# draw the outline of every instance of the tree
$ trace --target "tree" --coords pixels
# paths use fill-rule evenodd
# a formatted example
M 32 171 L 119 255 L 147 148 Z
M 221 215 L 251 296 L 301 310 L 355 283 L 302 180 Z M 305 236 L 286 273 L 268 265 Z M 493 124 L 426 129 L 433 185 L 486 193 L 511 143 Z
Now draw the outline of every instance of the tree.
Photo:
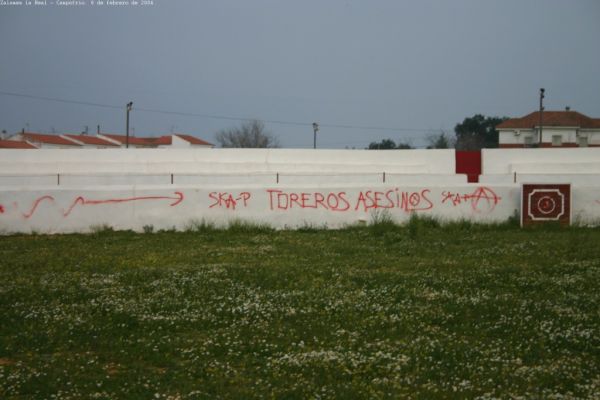
M 437 135 L 432 135 L 427 138 L 428 144 L 427 149 L 447 149 L 452 147 L 452 140 L 448 137 L 444 131 L 442 131 Z
M 279 143 L 276 137 L 266 130 L 263 122 L 258 120 L 253 120 L 242 123 L 240 127 L 235 127 L 218 131 L 215 137 L 220 146 L 226 148 L 275 148 L 279 147 Z
M 478 150 L 484 148 L 498 148 L 498 132 L 495 128 L 496 126 L 507 119 L 507 117 L 486 117 L 480 114 L 477 114 L 472 117 L 464 119 L 462 123 L 456 125 L 454 130 L 456 134 L 456 148 L 460 150 Z
M 375 150 L 381 150 L 394 149 L 396 148 L 396 144 L 393 140 L 389 139 L 384 139 L 380 142 L 371 142 L 369 145 L 368 149 Z
M 373 150 L 378 150 L 399 149 L 409 149 L 413 148 L 407 143 L 398 143 L 398 145 L 391 139 L 385 139 L 380 142 L 371 142 L 369 145 L 368 149 Z

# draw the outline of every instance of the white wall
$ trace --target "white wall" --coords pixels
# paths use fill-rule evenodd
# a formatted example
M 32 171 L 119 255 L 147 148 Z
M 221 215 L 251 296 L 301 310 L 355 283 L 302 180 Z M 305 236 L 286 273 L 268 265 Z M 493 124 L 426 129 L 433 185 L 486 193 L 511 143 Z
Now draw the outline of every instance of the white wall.
M 224 187 L 171 186 L 115 187 L 109 190 L 85 187 L 74 189 L 38 188 L 34 190 L 0 190 L 0 203 L 2 210 L 0 217 L 0 233 L 34 232 L 47 233 L 84 232 L 104 224 L 120 229 L 143 230 L 144 225 L 151 225 L 156 229 L 184 229 L 195 221 L 212 221 L 220 225 L 236 219 L 270 224 L 275 227 L 327 226 L 333 228 L 356 223 L 370 223 L 376 214 L 384 211 L 397 222 L 406 221 L 413 212 L 446 220 L 467 219 L 482 221 L 502 221 L 513 215 L 519 204 L 519 188 L 515 186 L 484 188 L 471 185 L 442 187 L 379 185 L 330 187 L 320 186 L 273 186 L 258 187 Z
M 180 138 L 175 135 L 171 135 L 172 141 L 170 147 L 173 148 L 190 148 L 191 146 L 189 142 L 184 140 Z
M 142 230 L 145 225 L 151 225 L 156 229 L 184 228 L 194 221 L 205 220 L 223 224 L 232 219 L 266 222 L 276 227 L 296 227 L 307 225 L 337 227 L 358 222 L 368 223 L 376 213 L 385 211 L 398 222 L 405 221 L 413 211 L 445 220 L 504 221 L 520 209 L 520 181 L 513 184 L 514 172 L 530 183 L 561 183 L 568 181 L 573 184 L 573 217 L 587 223 L 600 224 L 600 149 L 580 149 L 499 149 L 483 151 L 483 175 L 479 184 L 467 184 L 464 175 L 455 175 L 454 150 L 408 150 L 388 151 L 250 149 L 110 149 L 77 151 L 73 150 L 0 150 L 0 232 L 70 232 L 87 231 L 93 226 L 106 224 L 118 229 Z
M 70 150 L 41 150 L 33 152 L 24 152 L 12 150 L 0 150 L 0 172 L 5 173 L 36 174 L 77 173 L 207 173 L 213 174 L 228 173 L 258 173 L 262 172 L 299 173 L 317 172 L 322 173 L 370 173 L 453 174 L 455 169 L 454 150 L 390 150 L 384 151 L 362 150 L 315 150 L 267 149 L 127 149 L 121 148 L 81 152 Z
M 222 226 L 235 219 L 269 224 L 281 228 L 291 228 L 309 225 L 334 228 L 356 223 L 370 223 L 378 213 L 385 212 L 397 222 L 405 222 L 413 212 L 447 221 L 464 219 L 481 222 L 504 221 L 520 209 L 520 185 L 479 186 L 475 185 L 449 186 L 434 186 L 358 185 L 337 187 L 289 185 L 220 186 L 172 185 L 139 186 L 116 186 L 106 189 L 85 187 L 59 189 L 52 187 L 24 190 L 0 188 L 0 233 L 27 232 L 54 233 L 85 232 L 101 225 L 111 226 L 115 229 L 130 229 L 142 231 L 145 225 L 157 229 L 185 229 L 193 223 L 205 220 Z M 574 186 L 572 190 L 572 215 L 576 222 L 600 225 L 600 187 Z
M 486 175 L 502 174 L 523 173 L 558 174 L 565 173 L 575 174 L 584 173 L 600 173 L 600 148 L 554 148 L 552 149 L 486 149 L 482 150 L 482 173 Z
M 571 143 L 577 143 L 576 128 L 548 128 L 544 127 L 542 134 L 544 143 L 552 143 L 553 136 L 557 135 L 562 137 L 562 144 Z
M 580 129 L 580 134 L 588 138 L 588 145 L 591 145 L 600 146 L 600 130 L 596 129 L 592 130 L 593 129 Z
M 514 144 L 525 145 L 526 143 L 525 139 L 528 137 L 532 138 L 532 143 L 536 143 L 539 141 L 537 133 L 532 130 L 522 129 L 512 129 L 510 130 L 499 130 L 499 144 Z M 519 135 L 515 134 L 515 130 L 519 132 Z

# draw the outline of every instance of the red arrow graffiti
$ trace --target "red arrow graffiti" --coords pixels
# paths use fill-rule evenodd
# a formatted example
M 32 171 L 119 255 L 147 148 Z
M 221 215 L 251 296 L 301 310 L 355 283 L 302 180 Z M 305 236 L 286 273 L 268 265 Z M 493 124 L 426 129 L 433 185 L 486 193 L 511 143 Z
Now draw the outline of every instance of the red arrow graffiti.
M 44 200 L 49 200 L 53 202 L 54 202 L 54 198 L 51 196 L 42 196 L 35 201 L 29 213 L 23 213 L 22 215 L 26 218 L 28 219 L 29 218 L 33 215 L 37 208 L 40 202 L 42 202 Z
M 89 205 L 110 204 L 130 202 L 144 200 L 175 200 L 169 205 L 172 207 L 177 205 L 183 201 L 184 197 L 183 192 L 174 192 L 175 197 L 163 196 L 146 196 L 117 199 L 93 200 L 86 199 L 82 196 L 77 197 L 73 202 L 68 209 L 62 211 L 65 217 L 69 216 L 75 207 L 79 205 L 84 206 Z M 55 202 L 55 199 L 51 196 L 42 196 L 35 201 L 31 209 L 28 213 L 22 213 L 23 216 L 28 219 L 34 214 L 40 203 L 45 200 Z

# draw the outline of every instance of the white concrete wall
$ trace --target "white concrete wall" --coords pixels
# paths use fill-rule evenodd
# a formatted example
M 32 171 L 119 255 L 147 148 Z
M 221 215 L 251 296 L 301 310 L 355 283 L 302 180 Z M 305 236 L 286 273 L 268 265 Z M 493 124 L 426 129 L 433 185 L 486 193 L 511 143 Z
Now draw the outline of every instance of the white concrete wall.
M 0 174 L 63 174 L 102 173 L 136 174 L 143 173 L 169 174 L 174 173 L 185 174 L 200 173 L 204 174 L 261 173 L 269 172 L 276 173 L 374 173 L 419 174 L 453 174 L 455 169 L 454 150 L 377 151 L 369 150 L 316 150 L 262 149 L 127 149 L 120 148 L 81 152 L 69 150 L 43 150 L 32 152 L 26 152 L 11 150 L 0 150 Z
M 549 149 L 483 150 L 483 175 L 479 184 L 467 184 L 465 175 L 455 175 L 454 150 L 376 151 L 334 150 L 163 149 L 51 150 L 0 150 L 0 233 L 21 232 L 80 232 L 104 224 L 120 229 L 143 230 L 144 225 L 151 225 L 156 229 L 183 229 L 195 221 L 204 220 L 222 224 L 234 219 L 268 223 L 276 227 L 297 227 L 307 225 L 337 227 L 358 222 L 369 223 L 378 212 L 387 212 L 397 222 L 405 221 L 413 211 L 445 220 L 504 221 L 520 209 L 520 183 L 572 183 L 573 218 L 583 223 L 600 224 L 600 148 L 580 149 Z M 514 183 L 514 171 L 519 179 Z
M 108 225 L 116 229 L 131 229 L 142 231 L 144 226 L 152 225 L 154 229 L 184 229 L 195 221 L 212 221 L 221 226 L 234 219 L 270 224 L 275 227 L 325 226 L 334 228 L 356 223 L 370 223 L 378 213 L 385 212 L 397 222 L 406 221 L 413 212 L 446 220 L 467 219 L 482 221 L 504 221 L 519 208 L 519 186 L 507 186 L 490 188 L 470 185 L 435 187 L 420 186 L 402 187 L 391 185 L 345 186 L 338 187 L 287 185 L 283 186 L 241 187 L 155 186 L 139 187 L 114 187 L 109 190 L 88 187 L 65 189 L 39 187 L 31 190 L 0 189 L 0 232 L 4 234 L 14 232 L 33 232 L 48 233 L 85 232 L 100 225 Z
M 561 174 L 577 174 L 596 173 L 600 172 L 600 148 L 557 148 L 555 149 L 486 149 L 482 150 L 482 173 L 486 175 L 520 173 Z
M 61 233 L 90 231 L 103 224 L 117 229 L 131 229 L 142 232 L 145 225 L 157 229 L 185 229 L 195 222 L 206 221 L 224 225 L 233 220 L 241 220 L 268 224 L 281 228 L 294 228 L 308 225 L 333 228 L 356 223 L 371 223 L 378 213 L 384 212 L 397 222 L 405 222 L 413 212 L 447 221 L 464 219 L 481 222 L 504 221 L 520 209 L 520 185 L 411 186 L 377 185 L 329 187 L 325 185 L 317 186 L 287 185 L 222 186 L 170 185 L 139 186 L 116 186 L 106 189 L 95 187 L 68 188 L 42 187 L 26 190 L 0 188 L 0 234 L 19 232 Z M 572 190 L 572 213 L 574 221 L 585 224 L 600 225 L 600 187 L 574 186 Z
M 562 184 L 566 183 L 576 186 L 600 186 L 600 174 L 511 174 L 500 174 L 496 175 L 484 175 L 480 176 L 480 183 L 492 185 L 520 183 L 539 183 Z

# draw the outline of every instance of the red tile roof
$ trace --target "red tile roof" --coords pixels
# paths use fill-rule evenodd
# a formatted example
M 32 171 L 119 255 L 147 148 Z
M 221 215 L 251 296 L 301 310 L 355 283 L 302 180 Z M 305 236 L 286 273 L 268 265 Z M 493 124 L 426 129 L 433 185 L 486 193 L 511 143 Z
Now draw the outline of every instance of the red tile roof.
M 0 140 L 0 148 L 5 149 L 36 149 L 38 148 L 26 142 L 21 141 L 5 140 Z
M 585 115 L 575 111 L 544 111 L 542 117 L 542 122 L 543 126 L 573 127 L 588 128 L 600 128 L 600 119 L 591 118 Z M 536 126 L 539 126 L 539 111 L 537 111 L 520 118 L 513 118 L 505 121 L 496 127 L 498 129 L 530 129 Z
M 193 136 L 184 134 L 173 134 L 176 136 L 182 139 L 187 141 L 192 144 L 198 145 L 213 146 L 213 144 Z
M 85 144 L 103 146 L 108 146 L 119 147 L 119 145 L 104 139 L 94 136 L 81 135 L 65 134 L 64 136 L 80 142 Z
M 129 145 L 139 145 L 152 147 L 154 144 L 152 138 L 148 138 L 129 136 Z M 101 135 L 117 141 L 122 144 L 126 144 L 126 135 L 122 135 L 112 134 L 101 133 Z
M 149 138 L 151 139 L 153 144 L 158 145 L 171 145 L 172 143 L 172 137 L 170 136 L 165 136 L 167 135 L 156 138 Z
M 46 134 L 41 134 L 35 133 L 25 132 L 20 134 L 24 140 L 31 142 L 37 143 L 41 143 L 59 145 L 64 145 L 76 147 L 82 146 L 70 140 L 64 138 L 58 135 Z

